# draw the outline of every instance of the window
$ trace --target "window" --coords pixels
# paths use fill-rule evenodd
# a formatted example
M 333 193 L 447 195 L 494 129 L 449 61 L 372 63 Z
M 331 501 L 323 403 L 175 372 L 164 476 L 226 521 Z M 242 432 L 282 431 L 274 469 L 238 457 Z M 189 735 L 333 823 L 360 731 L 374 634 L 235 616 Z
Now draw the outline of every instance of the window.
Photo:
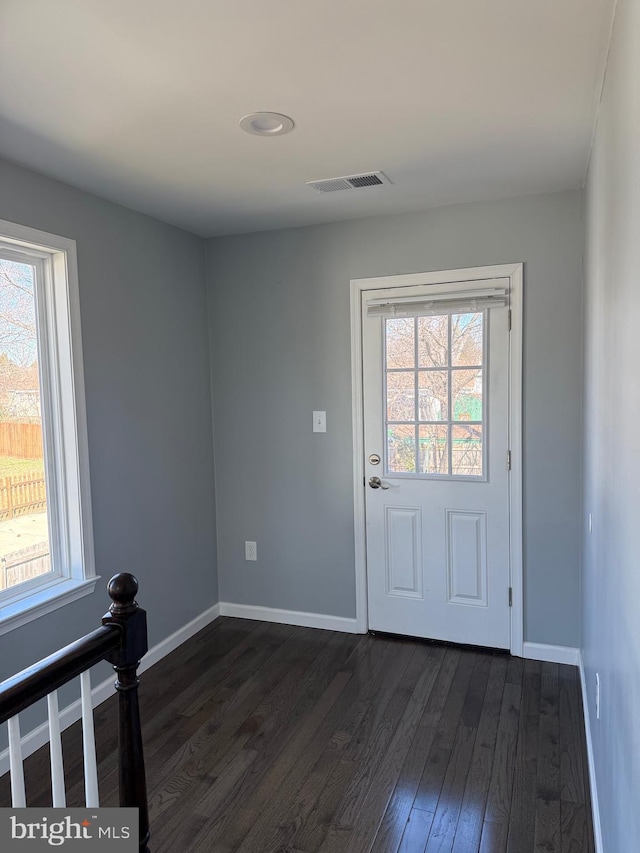
M 487 405 L 484 378 L 486 310 L 473 312 L 433 314 L 425 316 L 390 318 L 385 320 L 386 450 L 386 469 L 388 473 L 414 475 L 482 478 L 484 466 L 484 411 Z
M 0 634 L 93 590 L 97 579 L 94 568 L 76 258 L 74 241 L 6 222 L 0 221 Z

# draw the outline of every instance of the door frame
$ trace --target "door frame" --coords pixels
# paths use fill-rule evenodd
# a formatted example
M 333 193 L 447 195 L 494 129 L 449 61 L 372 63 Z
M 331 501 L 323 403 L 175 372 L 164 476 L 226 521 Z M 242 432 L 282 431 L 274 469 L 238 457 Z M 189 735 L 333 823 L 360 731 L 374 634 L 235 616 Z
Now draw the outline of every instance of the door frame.
M 509 482 L 509 531 L 510 583 L 512 591 L 510 650 L 512 655 L 523 657 L 523 529 L 522 506 L 522 351 L 523 329 L 523 263 L 516 263 L 449 270 L 355 279 L 350 281 L 353 457 L 356 609 L 356 632 L 367 633 L 368 626 L 365 493 L 363 486 L 365 480 L 364 461 L 364 406 L 363 383 L 362 309 L 363 294 L 372 290 L 476 281 L 483 279 L 509 278 L 511 325 L 509 347 L 509 444 L 511 455 L 511 464 Z

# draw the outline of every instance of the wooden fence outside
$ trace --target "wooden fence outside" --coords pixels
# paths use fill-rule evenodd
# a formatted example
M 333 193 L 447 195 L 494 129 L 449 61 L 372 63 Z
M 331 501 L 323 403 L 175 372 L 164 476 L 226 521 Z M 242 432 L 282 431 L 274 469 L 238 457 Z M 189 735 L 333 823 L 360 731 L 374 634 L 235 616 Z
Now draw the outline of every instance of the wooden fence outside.
M 43 459 L 43 450 L 42 427 L 40 423 L 0 422 L 0 456 L 11 456 L 30 459 Z
M 45 480 L 42 474 L 26 474 L 0 478 L 0 521 L 14 518 L 19 516 L 46 511 L 46 495 Z
M 51 560 L 48 543 L 44 542 L 19 550 L 0 559 L 0 590 L 11 588 L 18 584 L 47 573 L 51 571 Z

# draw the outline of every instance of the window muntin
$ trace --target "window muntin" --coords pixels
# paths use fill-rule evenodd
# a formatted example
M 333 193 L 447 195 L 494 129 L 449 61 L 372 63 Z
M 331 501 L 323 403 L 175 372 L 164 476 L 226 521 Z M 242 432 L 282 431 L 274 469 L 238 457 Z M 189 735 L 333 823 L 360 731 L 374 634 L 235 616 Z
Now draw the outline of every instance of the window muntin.
M 428 316 L 387 318 L 384 322 L 384 347 L 385 355 L 384 388 L 386 440 L 385 469 L 386 474 L 421 477 L 486 479 L 486 333 L 489 313 L 485 311 L 433 314 Z

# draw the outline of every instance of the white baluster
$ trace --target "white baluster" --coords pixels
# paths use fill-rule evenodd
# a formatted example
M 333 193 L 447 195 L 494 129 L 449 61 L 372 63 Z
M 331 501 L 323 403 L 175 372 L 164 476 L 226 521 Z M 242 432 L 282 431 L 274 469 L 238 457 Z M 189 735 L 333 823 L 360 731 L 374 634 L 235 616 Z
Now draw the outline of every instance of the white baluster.
M 14 808 L 26 807 L 26 800 L 23 763 L 19 721 L 18 715 L 8 720 L 9 749 L 10 765 L 10 773 L 12 804 Z
M 87 807 L 99 807 L 99 798 L 95 741 L 93 710 L 92 706 L 90 672 L 87 670 L 81 674 L 81 690 L 84 764 L 85 786 L 85 801 Z
M 66 806 L 66 799 L 61 734 L 57 690 L 47 696 L 51 768 L 52 792 L 52 803 L 55 808 Z

